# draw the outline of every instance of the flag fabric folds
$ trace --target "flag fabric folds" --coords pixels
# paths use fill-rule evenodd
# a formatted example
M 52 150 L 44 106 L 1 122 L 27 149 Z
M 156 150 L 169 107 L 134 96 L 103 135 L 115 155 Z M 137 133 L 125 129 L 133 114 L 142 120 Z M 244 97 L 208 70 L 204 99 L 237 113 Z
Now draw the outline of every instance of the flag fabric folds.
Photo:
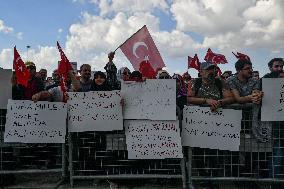
M 145 24 L 143 27 L 134 34 L 121 45 L 120 48 L 125 55 L 131 63 L 134 69 L 135 70 L 139 70 L 143 71 L 142 74 L 144 76 L 150 76 L 150 77 L 154 76 L 152 70 L 154 70 L 156 76 L 157 71 L 161 70 L 165 65 L 161 56 L 148 30 Z M 146 65 L 147 69 L 144 69 L 146 63 L 150 65 Z
M 67 83 L 66 85 L 69 70 L 72 70 L 72 67 L 68 59 L 64 53 L 61 47 L 57 41 L 57 46 L 60 53 L 61 60 L 58 66 L 58 73 L 60 77 L 60 83 L 61 89 L 63 93 L 63 96 L 66 96 L 64 95 L 67 90 Z M 63 101 L 66 102 L 66 100 L 64 97 Z
M 251 62 L 250 57 L 247 55 L 239 52 L 238 51 L 236 55 L 234 52 L 232 52 L 235 56 L 237 59 L 242 60 L 246 60 L 250 62 Z
M 215 64 L 223 64 L 228 63 L 224 55 L 215 53 L 214 54 L 210 48 L 209 48 L 204 59 L 206 61 L 211 62 Z
M 196 53 L 195 56 L 193 58 L 189 56 L 188 57 L 188 69 L 192 68 L 197 70 L 198 72 L 200 69 L 200 62 L 198 57 Z
M 15 45 L 14 49 L 14 53 L 13 68 L 14 68 L 17 79 L 17 84 L 20 84 L 26 87 L 27 87 L 29 78 L 30 76 L 29 72 L 26 66 L 20 56 Z

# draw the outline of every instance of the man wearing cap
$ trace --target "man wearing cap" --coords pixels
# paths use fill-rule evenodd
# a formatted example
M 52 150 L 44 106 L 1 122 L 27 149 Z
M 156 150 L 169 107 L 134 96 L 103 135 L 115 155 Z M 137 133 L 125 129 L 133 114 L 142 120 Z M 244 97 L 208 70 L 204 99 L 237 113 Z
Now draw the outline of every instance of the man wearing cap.
M 222 80 L 218 78 L 216 78 L 217 73 L 217 69 L 216 65 L 210 62 L 202 62 L 200 66 L 200 76 L 202 77 L 193 80 L 189 86 L 188 93 L 188 98 L 187 100 L 189 104 L 202 105 L 208 105 L 210 106 L 212 111 L 215 111 L 220 107 L 224 105 L 230 104 L 234 102 L 234 99 L 227 84 Z
M 32 100 L 32 96 L 37 93 L 44 90 L 44 84 L 42 80 L 40 78 L 36 77 L 36 67 L 34 63 L 29 61 L 25 63 L 25 64 L 30 74 L 30 78 L 28 82 L 27 87 L 24 87 L 24 91 L 23 95 L 22 100 Z

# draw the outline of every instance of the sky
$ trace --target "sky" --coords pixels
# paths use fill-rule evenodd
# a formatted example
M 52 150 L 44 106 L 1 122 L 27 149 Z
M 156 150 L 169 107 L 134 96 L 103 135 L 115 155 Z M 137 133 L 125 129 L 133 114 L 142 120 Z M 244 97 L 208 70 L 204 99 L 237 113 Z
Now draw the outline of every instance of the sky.
M 78 67 L 82 64 L 90 64 L 93 70 L 102 70 L 107 61 L 107 54 L 115 49 L 145 24 L 146 24 L 165 63 L 166 68 L 171 74 L 187 72 L 187 57 L 197 54 L 202 62 L 208 48 L 212 48 L 213 52 L 224 54 L 229 63 L 220 66 L 223 71 L 230 70 L 235 71 L 234 64 L 236 60 L 232 52 L 239 52 L 249 55 L 254 69 L 259 71 L 261 76 L 268 72 L 267 62 L 274 57 L 284 57 L 284 0 L 278 0 L 39 0 L 1 0 L 0 5 L 0 68 L 12 68 L 13 56 L 13 47 L 16 46 L 23 60 L 29 60 L 35 62 L 38 70 L 42 68 L 48 69 L 48 76 L 57 66 L 57 62 L 60 58 L 56 45 L 56 40 L 60 43 L 66 55 L 70 61 L 78 62 Z M 118 49 L 114 61 L 118 68 L 126 66 L 133 70 L 132 66 L 122 52 Z M 189 69 L 189 73 L 194 76 L 198 75 L 196 70 Z

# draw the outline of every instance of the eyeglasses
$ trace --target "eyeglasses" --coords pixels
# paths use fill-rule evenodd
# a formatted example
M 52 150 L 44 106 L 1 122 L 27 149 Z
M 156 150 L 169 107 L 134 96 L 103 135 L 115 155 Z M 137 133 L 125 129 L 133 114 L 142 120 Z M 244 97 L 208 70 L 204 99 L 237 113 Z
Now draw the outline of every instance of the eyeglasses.
M 168 76 L 160 76 L 159 79 L 170 79 L 170 77 Z
M 123 75 L 130 75 L 132 73 L 128 72 L 123 72 Z
M 248 68 L 244 68 L 241 70 L 253 70 L 253 68 L 251 67 L 246 67 Z
M 32 70 L 32 69 L 36 69 L 36 67 L 34 66 L 28 66 L 27 69 Z

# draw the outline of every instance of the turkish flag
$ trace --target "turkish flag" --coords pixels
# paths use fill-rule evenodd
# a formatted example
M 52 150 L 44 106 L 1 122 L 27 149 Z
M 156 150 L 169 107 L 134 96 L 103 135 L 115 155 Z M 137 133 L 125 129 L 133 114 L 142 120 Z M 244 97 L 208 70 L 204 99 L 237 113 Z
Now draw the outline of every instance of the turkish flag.
M 14 53 L 13 68 L 15 69 L 15 73 L 17 78 L 17 84 L 20 84 L 26 87 L 27 87 L 29 78 L 30 78 L 30 74 L 26 67 L 26 66 L 20 56 L 15 45 L 14 49 Z
M 198 57 L 196 53 L 194 57 L 195 58 L 193 58 L 189 56 L 188 57 L 188 69 L 193 68 L 199 71 L 200 69 L 200 62 Z
M 250 62 L 251 62 L 250 59 L 251 58 L 247 55 L 242 53 L 237 52 L 237 56 L 234 52 L 232 52 L 235 56 L 237 59 L 242 60 L 246 60 Z
M 140 66 L 140 63 L 147 61 L 148 61 L 155 72 L 155 73 L 159 70 L 166 66 L 165 65 L 159 52 L 147 28 L 145 24 L 143 27 L 121 45 L 120 48 L 125 55 L 131 63 L 134 69 L 135 70 L 139 70 Z
M 228 63 L 224 55 L 215 53 L 214 54 L 210 48 L 209 48 L 204 59 L 206 61 L 211 62 L 215 64 L 223 64 Z
M 57 46 L 60 53 L 61 59 L 61 60 L 58 66 L 58 73 L 60 77 L 60 83 L 61 89 L 63 93 L 63 96 L 66 96 L 64 95 L 67 90 L 67 86 L 66 83 L 68 75 L 69 70 L 72 70 L 72 67 L 68 59 L 64 53 L 57 40 Z M 64 97 L 63 101 L 66 102 L 66 100 Z
M 145 60 L 140 63 L 139 71 L 141 72 L 143 78 L 144 77 L 148 79 L 156 79 L 157 71 L 156 73 L 148 60 Z

